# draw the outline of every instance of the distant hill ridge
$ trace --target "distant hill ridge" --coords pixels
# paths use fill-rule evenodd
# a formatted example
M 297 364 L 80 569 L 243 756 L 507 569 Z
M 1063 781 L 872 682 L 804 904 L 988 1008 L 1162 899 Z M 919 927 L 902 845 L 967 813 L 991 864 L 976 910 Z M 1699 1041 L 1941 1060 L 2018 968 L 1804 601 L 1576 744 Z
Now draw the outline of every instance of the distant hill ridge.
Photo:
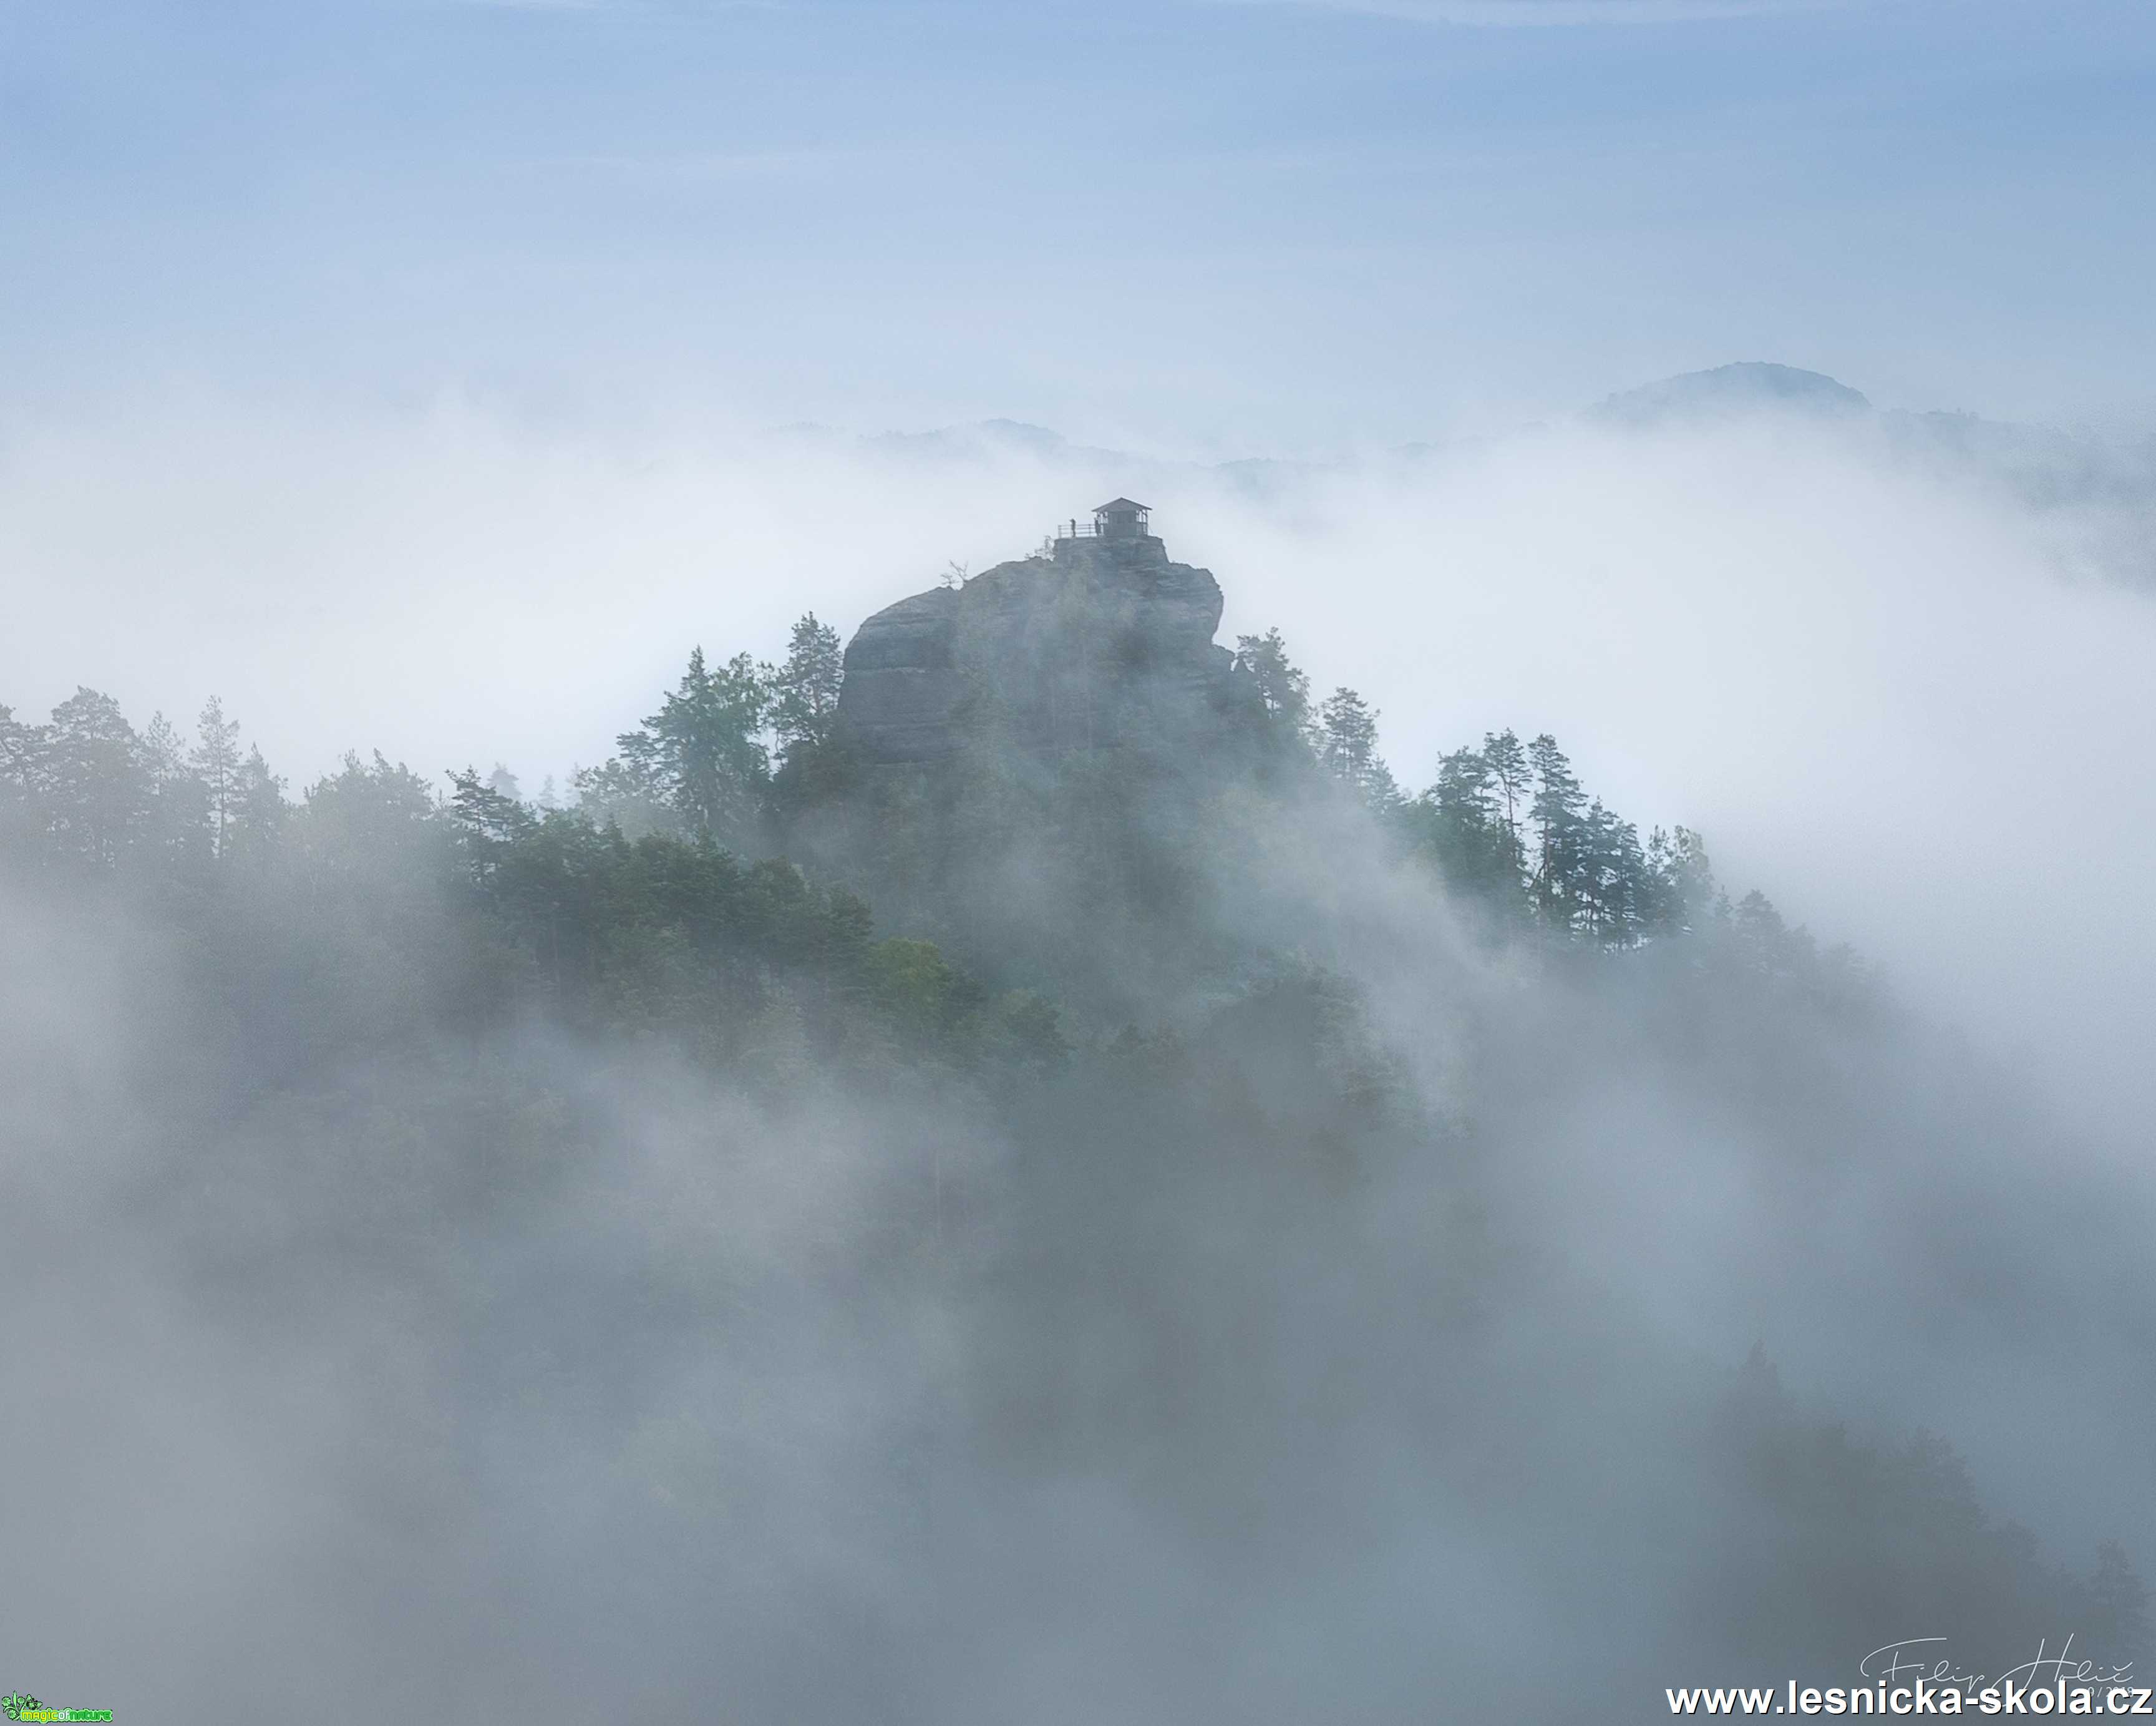
M 1590 419 L 1637 425 L 1672 420 L 1730 416 L 1767 411 L 1794 412 L 1822 418 L 1845 419 L 1871 414 L 1873 406 L 1864 394 L 1823 373 L 1771 362 L 1741 362 L 1663 379 L 1609 396 L 1589 412 Z
M 1770 362 L 1745 361 L 1659 379 L 1610 395 L 1582 411 L 1587 419 L 1640 425 L 1679 419 L 1791 411 L 1830 418 L 1856 418 L 1875 411 L 1866 394 L 1823 372 Z M 1273 475 L 1325 465 L 1257 455 L 1214 463 L 1168 460 L 1134 451 L 1077 444 L 1051 428 L 999 417 L 917 432 L 888 431 L 862 438 L 860 443 L 881 453 L 903 456 L 980 459 L 1021 453 L 1045 461 L 1107 465 L 1140 470 L 1183 469 L 1261 483 Z M 1396 453 L 1417 456 L 1439 452 L 1442 445 L 1416 442 Z
M 2156 434 L 2097 432 L 1984 418 L 1965 412 L 1877 408 L 1865 393 L 1825 373 L 1773 362 L 1743 361 L 1659 379 L 1609 396 L 1564 419 L 1613 433 L 1717 427 L 1746 420 L 1813 428 L 1824 434 L 1867 439 L 1871 452 L 1989 491 L 2061 523 L 2062 557 L 2131 586 L 2156 590 Z M 1001 419 L 916 434 L 889 434 L 859 440 L 862 447 L 902 460 L 994 461 L 1014 456 L 1087 474 L 1090 482 L 1145 495 L 1197 483 L 1264 503 L 1288 497 L 1298 485 L 1362 465 L 1356 460 L 1250 458 L 1209 463 L 1075 444 L 1049 428 Z M 1505 434 L 1408 444 L 1390 450 L 1389 460 L 1409 469 L 1488 449 Z M 1509 434 L 1531 436 L 1551 428 L 1523 424 Z

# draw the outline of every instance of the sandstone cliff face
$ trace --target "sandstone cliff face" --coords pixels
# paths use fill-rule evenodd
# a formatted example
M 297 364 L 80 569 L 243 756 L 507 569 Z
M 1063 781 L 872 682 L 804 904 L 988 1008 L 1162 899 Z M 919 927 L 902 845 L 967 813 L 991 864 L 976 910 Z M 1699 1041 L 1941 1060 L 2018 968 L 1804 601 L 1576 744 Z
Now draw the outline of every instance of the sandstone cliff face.
M 884 927 L 937 941 L 978 974 L 1009 987 L 1036 987 L 1048 979 L 1068 1009 L 1115 1020 L 1188 984 L 1231 948 L 1213 927 L 1220 823 L 1239 783 L 1257 783 L 1276 763 L 1278 738 L 1254 680 L 1214 638 L 1224 610 L 1220 588 L 1208 570 L 1172 562 L 1157 537 L 1127 532 L 1114 537 L 1063 538 L 1049 555 L 1000 564 L 957 588 L 937 588 L 897 602 L 864 622 L 847 649 L 831 791 L 796 813 L 788 838 L 793 853 L 864 894 Z
M 1209 571 L 1168 561 L 1159 539 L 1070 539 L 1058 542 L 1055 555 L 1002 563 L 959 588 L 936 589 L 901 600 L 865 621 L 848 648 L 839 711 L 842 732 L 861 760 L 870 764 L 927 763 L 951 758 L 973 737 L 1047 760 L 1106 749 L 1190 761 L 1247 730 L 1258 707 L 1255 688 L 1213 638 L 1223 611 L 1220 588 Z

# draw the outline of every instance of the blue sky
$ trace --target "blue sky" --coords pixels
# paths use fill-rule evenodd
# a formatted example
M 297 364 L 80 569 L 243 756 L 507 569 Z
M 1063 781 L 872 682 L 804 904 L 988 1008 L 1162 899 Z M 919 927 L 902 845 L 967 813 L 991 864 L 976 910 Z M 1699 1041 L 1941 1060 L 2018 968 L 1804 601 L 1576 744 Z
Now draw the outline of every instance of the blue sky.
M 10 0 L 0 12 L 0 355 L 18 402 L 82 401 L 174 388 L 398 400 L 460 391 L 538 416 L 689 412 L 880 428 L 1009 414 L 1086 436 L 1225 454 L 1413 438 L 1548 412 L 1671 371 L 1760 357 L 1827 369 L 1887 403 L 2074 422 L 2156 419 L 2149 285 L 2156 261 L 2156 5 L 2100 0 L 1731 7 L 1644 0 L 1370 0 L 1368 4 L 709 3 L 74 3 Z

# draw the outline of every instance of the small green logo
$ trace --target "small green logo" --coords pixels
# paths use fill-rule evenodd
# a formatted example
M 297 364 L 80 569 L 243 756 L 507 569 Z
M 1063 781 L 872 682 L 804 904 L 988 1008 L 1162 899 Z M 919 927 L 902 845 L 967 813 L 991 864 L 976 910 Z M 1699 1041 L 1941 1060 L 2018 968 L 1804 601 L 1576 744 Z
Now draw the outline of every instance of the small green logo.
M 12 1693 L 0 1697 L 0 1713 L 10 1721 L 38 1722 L 107 1721 L 114 1718 L 110 1710 L 49 1708 L 33 1695 Z

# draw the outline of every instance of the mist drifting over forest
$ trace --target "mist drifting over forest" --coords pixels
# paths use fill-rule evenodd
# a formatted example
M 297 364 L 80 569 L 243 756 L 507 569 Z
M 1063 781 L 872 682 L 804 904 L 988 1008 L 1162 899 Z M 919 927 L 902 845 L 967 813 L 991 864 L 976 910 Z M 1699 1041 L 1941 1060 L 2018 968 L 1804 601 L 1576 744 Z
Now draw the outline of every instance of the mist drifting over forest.
M 1880 429 L 1751 405 L 1638 426 L 1594 416 L 1481 446 L 1252 473 L 1075 449 L 1004 427 L 908 441 L 792 434 L 627 460 L 454 418 L 346 438 L 331 483 L 212 549 L 265 462 L 332 466 L 283 436 L 167 457 L 128 508 L 89 528 L 67 489 L 126 459 L 57 437 L 10 455 L 10 561 L 79 557 L 78 581 L 41 585 L 8 675 L 36 692 L 7 719 L 8 1349 L 39 1412 L 8 1438 L 11 1543 L 49 1555 L 10 1595 L 8 1623 L 69 1686 L 182 1718 L 358 1717 L 396 1688 L 506 1719 L 579 1694 L 702 1718 L 1420 1718 L 1432 1708 L 1645 1718 L 1671 1682 L 1849 1682 L 1874 1647 L 1924 1635 L 1990 1674 L 2071 1637 L 2107 1670 L 2145 1658 L 2148 1376 L 2146 924 L 2110 884 L 2148 834 L 2148 595 L 2137 568 L 2097 555 L 2117 501 L 2030 502 L 1969 457 L 1897 447 Z M 1154 530 L 1126 544 L 1071 535 L 1070 499 L 1144 480 Z M 133 701 L 57 686 L 120 612 L 159 625 L 107 657 Z M 204 667 L 244 694 L 189 725 L 151 718 Z M 212 555 L 230 604 L 197 607 Z
M 1183 0 L 325 1 L 310 6 L 23 3 L 0 19 L 0 1715 L 181 1723 L 620 1714 L 775 1726 L 1254 1726 L 1768 1713 L 2131 1712 L 2156 1683 L 2155 925 L 2140 881 L 2156 842 L 2156 385 L 2148 331 L 2156 21 L 2129 0 Z

